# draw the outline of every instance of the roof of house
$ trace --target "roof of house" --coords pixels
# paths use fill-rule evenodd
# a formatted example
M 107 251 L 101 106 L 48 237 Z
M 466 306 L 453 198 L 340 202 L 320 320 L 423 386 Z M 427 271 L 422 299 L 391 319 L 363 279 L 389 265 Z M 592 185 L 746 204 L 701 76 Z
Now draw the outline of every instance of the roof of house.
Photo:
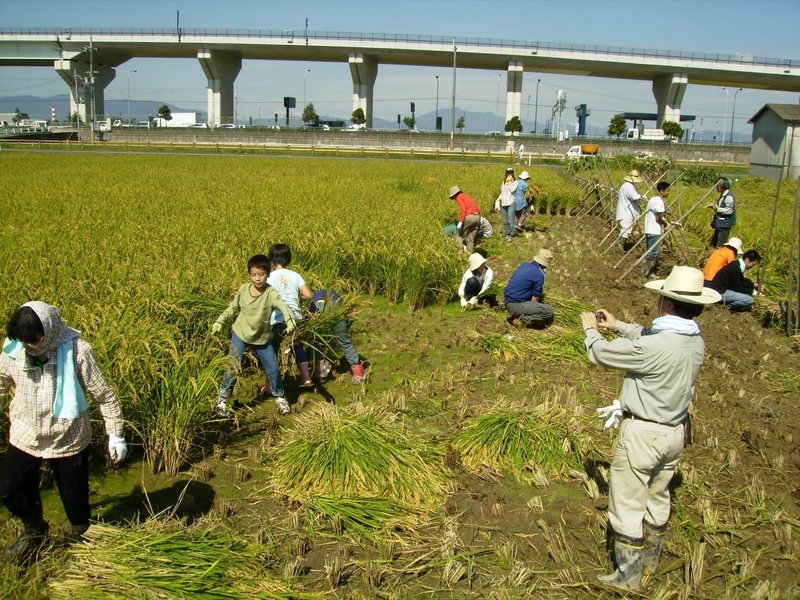
M 769 109 L 776 113 L 784 122 L 791 124 L 800 124 L 800 104 L 785 104 L 767 103 L 754 115 L 749 119 L 748 123 L 753 123 L 760 118 L 767 109 Z

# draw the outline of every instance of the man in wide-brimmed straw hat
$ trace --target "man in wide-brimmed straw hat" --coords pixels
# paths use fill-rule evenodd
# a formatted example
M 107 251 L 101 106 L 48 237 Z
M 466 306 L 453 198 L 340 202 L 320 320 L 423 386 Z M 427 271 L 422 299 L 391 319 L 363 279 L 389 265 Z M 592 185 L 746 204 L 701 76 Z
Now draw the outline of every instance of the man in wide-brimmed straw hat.
M 531 262 L 524 263 L 517 268 L 506 286 L 504 294 L 506 307 L 510 314 L 506 321 L 512 325 L 517 318 L 525 325 L 531 327 L 543 327 L 552 323 L 554 316 L 554 308 L 543 302 L 544 298 L 545 271 L 550 265 L 553 259 L 553 254 L 550 250 L 542 248 L 536 253 Z
M 643 197 L 636 188 L 636 184 L 641 183 L 643 180 L 637 169 L 633 169 L 624 177 L 624 181 L 620 188 L 618 195 L 618 202 L 615 216 L 619 229 L 619 234 L 618 243 L 626 253 L 633 245 L 630 238 L 633 226 L 641 214 L 639 203 Z
M 668 486 L 682 455 L 691 399 L 694 393 L 694 384 L 704 359 L 705 345 L 695 318 L 701 313 L 704 305 L 719 302 L 720 294 L 703 286 L 703 273 L 696 268 L 676 265 L 666 279 L 647 282 L 644 287 L 658 294 L 658 316 L 649 328 L 621 322 L 606 310 L 581 315 L 582 325 L 586 333 L 585 344 L 591 362 L 602 367 L 624 370 L 625 374 L 619 398 L 612 405 L 598 410 L 607 430 L 621 423 L 609 477 L 609 525 L 611 529 L 616 570 L 612 574 L 600 576 L 601 582 L 623 589 L 638 589 L 644 568 L 656 572 L 670 511 L 670 497 Z M 616 331 L 619 337 L 609 342 L 599 333 L 598 327 Z

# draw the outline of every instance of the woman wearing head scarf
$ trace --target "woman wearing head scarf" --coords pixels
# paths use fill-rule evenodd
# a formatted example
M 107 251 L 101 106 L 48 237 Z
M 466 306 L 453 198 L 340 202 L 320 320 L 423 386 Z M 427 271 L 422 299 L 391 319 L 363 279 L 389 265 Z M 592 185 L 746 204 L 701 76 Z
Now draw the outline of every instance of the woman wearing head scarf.
M 92 437 L 86 394 L 91 395 L 101 412 L 109 439 L 109 453 L 116 464 L 125 459 L 127 448 L 123 435 L 123 418 L 118 398 L 101 373 L 89 344 L 80 338 L 80 332 L 63 324 L 58 308 L 35 300 L 25 304 L 14 312 L 8 322 L 0 359 L 0 397 L 14 387 L 14 395 L 10 405 L 10 421 L 9 442 L 0 471 L 0 497 L 12 515 L 20 519 L 24 528 L 17 540 L 5 550 L 8 558 L 21 557 L 44 540 L 49 528 L 44 518 L 39 488 L 41 462 L 50 464 L 74 538 L 79 539 L 89 526 L 89 447 Z

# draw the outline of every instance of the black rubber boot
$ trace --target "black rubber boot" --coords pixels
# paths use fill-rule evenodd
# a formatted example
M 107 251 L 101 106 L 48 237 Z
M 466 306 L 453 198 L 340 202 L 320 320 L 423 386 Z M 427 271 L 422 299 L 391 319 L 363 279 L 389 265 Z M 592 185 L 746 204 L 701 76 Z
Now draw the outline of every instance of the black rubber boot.
M 89 523 L 79 525 L 72 525 L 71 530 L 71 538 L 73 542 L 78 543 L 85 541 L 83 535 L 89 528 Z
M 24 529 L 15 541 L 5 549 L 5 555 L 7 559 L 14 560 L 18 560 L 23 559 L 43 544 L 47 537 L 49 529 L 49 526 L 44 520 L 37 523 L 23 523 Z
M 638 590 L 640 585 L 643 567 L 644 538 L 632 538 L 619 534 L 614 535 L 614 556 L 617 568 L 612 574 L 598 576 L 598 579 L 604 584 L 621 589 L 632 590 Z
M 657 571 L 664 543 L 667 524 L 659 526 L 653 525 L 645 521 L 644 524 L 644 538 L 643 569 L 647 572 L 654 573 Z

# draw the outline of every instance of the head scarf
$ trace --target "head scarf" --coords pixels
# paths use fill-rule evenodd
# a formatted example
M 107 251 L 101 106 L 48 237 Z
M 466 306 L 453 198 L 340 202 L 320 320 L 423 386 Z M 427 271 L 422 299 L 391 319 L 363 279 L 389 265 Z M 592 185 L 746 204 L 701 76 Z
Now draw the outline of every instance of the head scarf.
M 38 301 L 29 301 L 22 306 L 31 308 L 36 314 L 42 323 L 44 335 L 41 345 L 43 355 L 51 351 L 55 350 L 65 342 L 80 335 L 79 331 L 65 325 L 62 320 L 59 309 L 54 306 Z

